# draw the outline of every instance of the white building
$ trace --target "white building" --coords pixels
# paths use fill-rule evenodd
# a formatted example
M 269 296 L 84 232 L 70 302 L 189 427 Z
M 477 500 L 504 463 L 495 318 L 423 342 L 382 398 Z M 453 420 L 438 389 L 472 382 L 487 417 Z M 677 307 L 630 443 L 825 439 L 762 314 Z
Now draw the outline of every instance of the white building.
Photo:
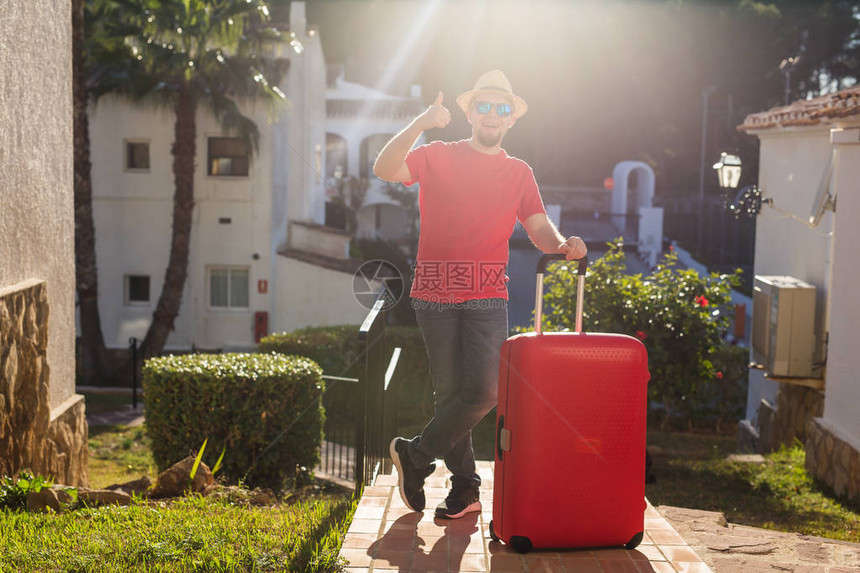
M 299 54 L 284 44 L 283 54 L 289 53 L 290 67 L 282 88 L 290 102 L 273 118 L 264 104 L 249 102 L 243 106 L 244 113 L 255 120 L 261 133 L 259 151 L 251 157 L 241 141 L 223 132 L 215 119 L 201 110 L 197 118 L 197 164 L 195 176 L 195 203 L 188 277 L 175 327 L 165 349 L 252 349 L 261 334 L 294 330 L 303 326 L 360 323 L 368 310 L 353 297 L 353 276 L 361 261 L 349 258 L 349 233 L 326 226 L 326 170 L 332 154 L 345 154 L 350 160 L 341 173 L 366 175 L 357 163 L 372 161 L 383 136 L 388 137 L 406 124 L 401 119 L 377 115 L 366 100 L 383 99 L 381 107 L 415 105 L 415 100 L 398 100 L 342 81 L 327 94 L 326 67 L 318 33 L 305 22 L 304 2 L 291 3 L 290 29 L 304 49 Z M 170 249 L 173 186 L 172 163 L 173 121 L 172 112 L 136 107 L 116 97 L 105 97 L 91 112 L 92 171 L 101 318 L 108 347 L 127 348 L 130 337 L 144 338 L 160 293 Z M 370 192 L 360 218 L 370 234 L 378 226 L 386 230 L 403 226 L 395 211 L 375 206 L 392 201 Z M 341 113 L 345 101 L 355 107 L 351 113 Z M 332 93 L 335 97 L 328 107 L 326 99 Z
M 860 500 L 860 354 L 856 343 L 860 321 L 857 287 L 860 282 L 860 225 L 856 224 L 860 217 L 860 86 L 748 116 L 740 129 L 757 136 L 761 142 L 758 184 L 766 201 L 757 220 L 755 260 L 756 276 L 788 276 L 815 287 L 810 318 L 802 328 L 775 310 L 785 305 L 788 292 L 767 298 L 764 289 L 754 293 L 753 347 L 757 336 L 762 336 L 759 354 L 783 350 L 776 336 L 790 339 L 790 360 L 812 362 L 811 372 L 780 373 L 784 366 L 765 356 L 769 372 L 751 370 L 747 416 L 741 427 L 766 449 L 798 437 L 806 442 L 807 467 L 839 493 Z M 810 223 L 810 216 L 823 214 L 815 226 Z
M 330 66 L 326 99 L 326 177 L 330 184 L 329 199 L 333 194 L 333 183 L 337 178 L 351 176 L 369 180 L 370 184 L 362 206 L 358 213 L 358 235 L 396 241 L 407 233 L 409 223 L 405 210 L 385 193 L 386 183 L 373 176 L 372 167 L 376 157 L 386 143 L 425 108 L 420 101 L 421 94 L 419 86 L 413 86 L 411 96 L 407 98 L 392 96 L 371 88 L 345 80 L 343 68 L 339 66 Z M 330 211 L 329 215 L 336 219 L 337 214 Z M 417 195 L 417 187 L 412 187 L 413 192 Z M 417 144 L 423 142 L 423 134 Z

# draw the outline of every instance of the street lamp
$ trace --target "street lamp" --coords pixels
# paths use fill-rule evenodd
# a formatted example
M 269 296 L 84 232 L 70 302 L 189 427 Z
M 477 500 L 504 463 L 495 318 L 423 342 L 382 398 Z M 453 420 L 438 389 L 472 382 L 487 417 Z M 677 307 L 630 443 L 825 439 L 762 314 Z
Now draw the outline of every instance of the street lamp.
M 722 189 L 736 189 L 739 183 L 742 167 L 741 159 L 737 156 L 722 152 L 719 161 L 712 166 L 717 172 L 718 180 L 719 184 Z
M 753 218 L 761 211 L 761 191 L 757 185 L 749 185 L 742 188 L 738 191 L 733 202 L 729 202 L 729 193 L 737 189 L 742 171 L 742 162 L 738 156 L 723 152 L 718 162 L 712 166 L 716 171 L 719 184 L 723 192 L 724 205 L 737 219 L 742 213 Z

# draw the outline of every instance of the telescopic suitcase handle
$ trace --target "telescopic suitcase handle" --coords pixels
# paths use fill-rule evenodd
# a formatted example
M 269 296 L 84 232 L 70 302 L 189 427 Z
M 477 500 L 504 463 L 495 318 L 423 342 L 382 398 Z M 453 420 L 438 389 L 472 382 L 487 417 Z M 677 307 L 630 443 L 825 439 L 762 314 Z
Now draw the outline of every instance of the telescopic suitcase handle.
M 541 331 L 543 296 L 543 279 L 548 263 L 552 261 L 562 260 L 566 260 L 566 255 L 559 253 L 557 254 L 543 254 L 538 261 L 536 272 L 535 324 L 535 332 L 540 335 Z M 588 261 L 587 256 L 575 260 L 578 262 L 577 276 L 577 289 L 575 329 L 577 333 L 582 333 L 582 323 L 584 292 L 584 282 Z

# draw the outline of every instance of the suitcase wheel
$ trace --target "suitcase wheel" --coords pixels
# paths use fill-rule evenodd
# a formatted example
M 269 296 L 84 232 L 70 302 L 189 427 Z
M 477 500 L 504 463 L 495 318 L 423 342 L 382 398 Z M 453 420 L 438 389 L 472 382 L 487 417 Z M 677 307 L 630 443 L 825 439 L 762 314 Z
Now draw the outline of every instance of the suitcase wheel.
M 532 550 L 533 545 L 528 537 L 520 536 L 512 536 L 510 539 L 510 546 L 519 553 L 526 553 Z
M 635 534 L 625 546 L 625 549 L 631 550 L 637 547 L 641 542 L 643 540 L 644 534 L 643 532 L 638 532 L 640 533 Z
M 493 527 L 493 520 L 491 520 L 489 524 L 489 533 L 492 540 L 497 542 L 501 540 L 499 538 L 495 533 Z

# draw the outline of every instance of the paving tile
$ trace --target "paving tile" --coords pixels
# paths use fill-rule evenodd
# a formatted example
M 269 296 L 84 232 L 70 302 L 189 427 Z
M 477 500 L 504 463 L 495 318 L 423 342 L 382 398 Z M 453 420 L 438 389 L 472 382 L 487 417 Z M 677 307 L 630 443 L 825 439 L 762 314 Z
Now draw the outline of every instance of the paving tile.
M 674 531 L 674 529 L 671 525 L 666 519 L 662 517 L 646 517 L 644 521 L 645 529 L 649 531 L 653 531 L 664 530 Z
M 411 551 L 385 551 L 379 550 L 375 556 L 373 562 L 374 570 L 387 568 L 392 569 L 408 570 L 409 566 L 417 555 Z
M 691 549 L 687 546 L 673 546 L 661 546 L 660 549 L 669 561 L 674 562 L 702 562 L 702 559 Z
M 676 573 L 677 571 L 670 563 L 666 562 L 652 562 L 644 566 L 640 566 L 640 573 Z
M 593 557 L 589 556 L 589 558 L 574 558 L 566 555 L 561 557 L 562 564 L 568 573 L 603 573 L 601 568 L 597 561 Z
M 448 555 L 446 550 L 438 550 L 434 549 L 428 553 L 417 551 L 413 554 L 412 567 L 412 571 L 446 571 L 448 568 Z
M 381 524 L 381 520 L 369 519 L 353 519 L 348 531 L 348 533 L 357 533 L 378 534 Z
M 415 536 L 399 535 L 391 535 L 380 538 L 376 544 L 377 552 L 402 551 L 412 551 L 415 544 Z
M 483 572 L 487 571 L 487 564 L 486 559 L 483 553 L 479 554 L 465 554 L 459 555 L 451 553 L 449 566 L 451 571 L 466 572 Z
M 373 486 L 369 486 L 364 489 L 363 493 L 362 498 L 371 497 L 369 498 L 385 497 L 389 497 L 393 491 L 393 487 Z
M 385 514 L 386 520 L 396 520 L 400 518 L 414 514 L 420 517 L 420 514 L 410 509 L 404 505 L 401 507 L 390 507 Z
M 377 538 L 376 534 L 352 533 L 347 533 L 344 538 L 342 544 L 342 548 L 357 549 L 366 549 L 376 542 Z
M 631 560 L 621 560 L 617 559 L 607 560 L 602 560 L 598 559 L 598 562 L 601 568 L 604 573 L 640 573 L 636 564 Z
M 631 559 L 635 561 L 667 561 L 666 557 L 660 552 L 657 546 L 651 545 L 645 545 L 647 546 L 640 545 L 637 549 L 631 552 Z
M 398 480 L 396 472 L 390 474 L 378 474 L 372 486 L 381 487 L 389 487 L 398 485 Z
M 650 531 L 649 534 L 654 544 L 662 546 L 671 545 L 686 545 L 684 540 L 675 530 L 669 531 L 660 530 L 656 531 Z
M 342 549 L 340 553 L 349 563 L 350 566 L 357 567 L 369 567 L 371 564 L 371 556 L 367 554 L 367 549 Z
M 622 549 L 610 548 L 612 549 L 604 549 L 594 550 L 594 557 L 598 560 L 616 560 L 631 561 L 630 551 Z
M 525 556 L 529 572 L 552 573 L 562 573 L 565 569 L 558 553 L 552 553 L 540 554 L 530 553 Z
M 680 562 L 672 561 L 672 563 L 679 573 L 712 573 L 712 570 L 703 562 Z M 793 570 L 790 568 L 784 570 L 788 571 Z
M 560 557 L 564 560 L 590 560 L 594 561 L 596 560 L 594 551 L 587 549 L 573 549 L 559 552 Z
M 346 567 L 345 570 L 348 573 L 366 573 L 370 570 L 368 568 L 360 567 Z
M 517 552 L 509 546 L 505 544 L 500 541 L 495 541 L 489 540 L 487 543 L 487 549 L 488 553 L 495 555 L 513 554 L 517 554 Z
M 388 497 L 371 497 L 363 496 L 358 505 L 357 508 L 369 507 L 377 508 L 381 507 L 383 508 L 387 506 L 388 502 Z
M 381 521 L 385 513 L 385 507 L 363 507 L 359 506 L 356 510 L 354 516 L 355 519 L 378 519 Z
M 434 550 L 437 551 L 447 550 L 448 544 L 449 542 L 447 536 L 417 536 L 414 548 L 415 551 L 420 551 L 428 553 Z
M 476 535 L 467 538 L 463 552 L 469 554 L 479 553 L 484 555 L 485 549 L 485 539 Z M 454 551 L 455 543 L 451 542 L 452 551 Z
M 506 553 L 502 554 L 494 554 L 489 556 L 490 564 L 490 571 L 502 573 L 515 572 L 520 573 L 525 571 L 524 559 L 518 554 L 511 554 Z

